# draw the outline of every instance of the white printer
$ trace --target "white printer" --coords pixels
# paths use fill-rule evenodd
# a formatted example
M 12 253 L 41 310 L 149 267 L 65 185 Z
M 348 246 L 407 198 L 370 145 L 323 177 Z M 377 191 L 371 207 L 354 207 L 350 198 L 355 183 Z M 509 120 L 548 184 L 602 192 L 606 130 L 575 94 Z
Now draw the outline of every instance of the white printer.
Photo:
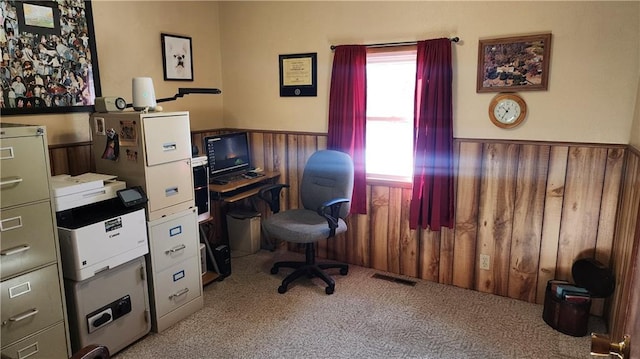
M 125 207 L 116 195 L 117 191 L 125 188 L 125 182 L 115 180 L 115 176 L 88 173 L 78 176 L 54 176 L 52 183 L 63 267 L 64 277 L 76 281 L 80 281 L 90 278 L 96 274 L 148 253 L 148 247 L 145 212 L 143 206 L 133 207 Z

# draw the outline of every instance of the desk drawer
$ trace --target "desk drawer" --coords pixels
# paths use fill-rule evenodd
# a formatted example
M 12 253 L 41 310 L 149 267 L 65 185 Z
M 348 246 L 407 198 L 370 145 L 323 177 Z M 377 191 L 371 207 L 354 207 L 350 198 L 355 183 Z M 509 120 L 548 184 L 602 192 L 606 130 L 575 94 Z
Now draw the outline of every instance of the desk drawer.
M 197 221 L 197 217 L 194 209 L 190 209 L 152 222 L 148 222 L 150 250 L 152 258 L 152 268 L 153 272 L 157 273 L 162 271 L 189 257 L 196 256 L 199 254 L 199 239 Z
M 9 210 L 1 210 L 0 215 L 0 234 L 2 238 L 0 245 L 0 269 L 2 279 L 41 265 L 54 262 L 56 258 L 53 219 L 49 201 L 13 208 Z
M 63 320 L 62 302 L 61 301 L 62 295 L 59 283 L 57 266 L 56 264 L 28 273 L 10 280 L 5 281 L 0 284 L 1 296 L 1 321 L 2 325 L 0 330 L 2 347 Z
M 68 358 L 66 343 L 66 337 L 64 325 L 61 321 L 60 323 L 39 333 L 18 342 L 1 350 L 3 357 L 15 358 L 46 359 L 56 358 L 63 359 Z
M 156 311 L 157 317 L 161 317 L 198 297 L 202 295 L 201 274 L 199 268 L 199 257 L 193 256 L 159 273 L 154 273 L 154 298 L 156 305 Z
M 1 169 L 0 178 L 0 203 L 2 208 L 6 207 L 50 198 L 49 185 L 48 181 L 49 175 L 48 170 L 49 164 L 45 162 L 46 158 L 43 154 L 48 150 L 44 148 L 44 143 L 41 135 L 25 137 L 8 138 L 0 140 L 0 165 Z

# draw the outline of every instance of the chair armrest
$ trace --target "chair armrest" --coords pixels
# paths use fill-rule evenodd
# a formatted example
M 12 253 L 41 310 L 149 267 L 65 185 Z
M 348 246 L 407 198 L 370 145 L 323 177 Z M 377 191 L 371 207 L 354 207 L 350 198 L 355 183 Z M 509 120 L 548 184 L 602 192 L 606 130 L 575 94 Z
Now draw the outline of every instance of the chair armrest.
M 283 188 L 287 188 L 291 187 L 287 184 L 273 184 L 264 187 L 258 192 L 258 197 L 267 202 L 270 208 L 273 213 L 278 213 L 280 210 L 280 193 Z
M 335 237 L 335 232 L 338 226 L 338 222 L 341 205 L 344 203 L 348 203 L 350 200 L 346 198 L 337 198 L 331 200 L 324 203 L 318 207 L 317 212 L 320 216 L 324 217 L 327 221 L 330 229 L 330 233 L 327 238 Z

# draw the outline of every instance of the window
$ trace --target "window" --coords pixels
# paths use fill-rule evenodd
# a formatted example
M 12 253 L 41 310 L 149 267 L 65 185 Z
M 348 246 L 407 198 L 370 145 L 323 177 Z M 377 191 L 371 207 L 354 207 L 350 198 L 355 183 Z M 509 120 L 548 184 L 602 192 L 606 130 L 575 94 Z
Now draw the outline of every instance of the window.
M 410 182 L 413 172 L 413 120 L 416 65 L 416 46 L 401 48 L 369 49 L 367 56 L 367 101 L 366 158 L 367 178 Z

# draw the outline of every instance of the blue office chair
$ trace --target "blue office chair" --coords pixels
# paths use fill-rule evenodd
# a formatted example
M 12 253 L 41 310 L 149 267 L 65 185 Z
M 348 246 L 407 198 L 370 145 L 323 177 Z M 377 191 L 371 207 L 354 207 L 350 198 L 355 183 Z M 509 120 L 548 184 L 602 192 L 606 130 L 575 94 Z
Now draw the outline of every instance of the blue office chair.
M 275 263 L 271 269 L 271 274 L 277 274 L 281 267 L 296 269 L 284 279 L 278 289 L 279 294 L 285 293 L 292 282 L 302 276 L 306 276 L 310 278 L 317 277 L 323 280 L 327 285 L 325 289 L 326 294 L 333 294 L 335 287 L 335 281 L 323 270 L 331 268 L 339 268 L 341 275 L 346 275 L 348 271 L 348 265 L 344 263 L 316 263 L 315 256 L 315 246 L 317 241 L 333 237 L 346 231 L 347 227 L 344 219 L 349 212 L 354 180 L 354 171 L 353 162 L 350 156 L 342 152 L 330 150 L 321 150 L 312 155 L 305 166 L 299 192 L 303 208 L 293 209 L 280 212 L 279 196 L 282 189 L 290 186 L 283 184 L 278 184 L 267 187 L 260 191 L 259 196 L 269 203 L 271 210 L 274 214 L 264 221 L 262 225 L 267 236 L 293 243 L 304 244 L 306 261 L 302 262 L 284 261 Z

